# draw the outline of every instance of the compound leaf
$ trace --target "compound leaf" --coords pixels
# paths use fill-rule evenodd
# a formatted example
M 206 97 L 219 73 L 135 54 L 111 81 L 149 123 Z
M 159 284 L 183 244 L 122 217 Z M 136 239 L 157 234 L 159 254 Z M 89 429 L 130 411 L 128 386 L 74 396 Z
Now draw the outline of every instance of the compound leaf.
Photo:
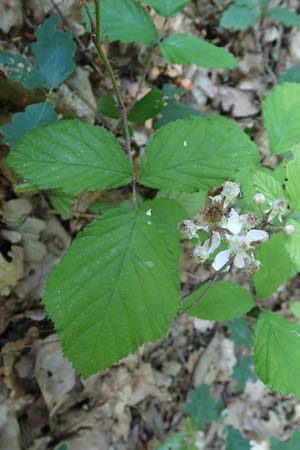
M 229 338 L 236 343 L 237 346 L 251 347 L 253 342 L 253 336 L 251 331 L 245 319 L 243 318 L 239 318 L 231 322 L 226 323 L 226 326 L 231 330 L 231 334 Z
M 275 438 L 271 438 L 271 450 L 298 450 L 300 447 L 300 433 L 295 431 L 292 436 L 288 441 L 282 441 Z
M 33 68 L 27 58 L 25 57 L 11 52 L 0 50 L 0 68 L 5 74 L 8 79 L 19 82 L 28 89 L 34 89 L 43 86 L 43 81 L 39 74 L 37 70 Z
M 204 430 L 207 424 L 217 419 L 221 412 L 223 407 L 222 400 L 218 398 L 211 396 L 208 385 L 202 384 L 192 391 L 189 396 L 187 401 L 184 406 L 184 411 L 187 416 L 191 418 L 192 423 L 194 430 Z
M 187 313 L 198 318 L 208 320 L 231 320 L 242 316 L 252 309 L 255 305 L 254 299 L 249 292 L 240 285 L 225 281 L 217 281 L 210 286 L 209 284 L 205 284 L 185 299 L 184 308 L 188 305 L 190 305 L 197 301 L 200 297 L 202 299 L 193 307 Z
M 30 183 L 42 189 L 59 189 L 69 193 L 75 193 L 87 190 L 107 189 L 125 185 L 132 180 L 132 170 L 128 159 L 115 137 L 105 129 L 76 120 L 63 120 L 47 126 L 40 127 L 26 134 L 9 155 L 8 161 L 13 169 Z
M 49 316 L 55 323 L 59 335 L 62 340 L 64 352 L 78 370 L 86 377 L 115 363 L 121 358 L 135 351 L 143 343 L 161 338 L 167 333 L 170 322 L 176 313 L 179 299 L 179 273 L 178 266 L 179 244 L 160 230 L 160 220 L 156 218 L 154 202 L 151 217 L 148 212 L 149 202 L 146 207 L 139 210 L 121 208 L 107 213 L 101 220 L 97 220 L 90 224 L 77 237 L 61 262 L 53 270 L 47 282 L 45 297 L 43 301 Z
M 277 233 L 272 235 L 268 241 L 262 243 L 259 247 L 256 253 L 257 259 L 261 262 L 261 266 L 254 276 L 254 282 L 257 293 L 261 298 L 266 298 L 273 294 L 278 288 L 290 278 L 291 268 L 291 260 L 285 248 L 285 240 L 286 236 L 282 233 Z
M 154 87 L 151 91 L 138 101 L 135 104 L 131 110 L 128 117 L 130 121 L 138 123 L 143 123 L 147 120 L 155 116 L 162 110 L 164 106 L 163 97 L 161 91 Z
M 153 7 L 158 14 L 165 17 L 169 18 L 174 16 L 178 14 L 187 4 L 191 0 L 141 0 L 145 3 Z
M 0 132 L 4 135 L 3 142 L 10 146 L 15 146 L 26 133 L 36 128 L 41 125 L 45 125 L 53 123 L 57 120 L 57 116 L 54 110 L 53 104 L 46 102 L 34 104 L 26 107 L 24 112 L 17 113 L 12 116 L 12 123 L 0 127 Z
M 248 380 L 255 382 L 257 379 L 256 375 L 253 372 L 251 366 L 252 366 L 254 361 L 252 356 L 245 356 L 240 362 L 239 364 L 235 366 L 233 372 L 232 377 L 236 382 L 235 389 L 238 393 L 239 392 L 243 391 Z
M 259 377 L 268 387 L 285 395 L 291 394 L 300 395 L 299 377 L 300 365 L 299 354 L 300 332 L 300 326 L 292 323 L 286 320 L 274 312 L 269 311 L 265 311 L 260 314 L 256 327 L 254 349 L 255 366 L 256 372 Z
M 164 104 L 164 106 L 159 115 L 159 118 L 155 120 L 154 124 L 154 128 L 157 129 L 169 123 L 170 122 L 185 118 L 192 116 L 197 116 L 201 117 L 204 115 L 200 111 L 186 104 L 179 101 L 175 98 L 166 98 Z
M 32 50 L 36 58 L 37 67 L 41 76 L 46 84 L 50 88 L 55 88 L 69 76 L 70 76 L 75 69 L 74 54 L 76 46 L 75 45 L 71 31 L 65 32 L 57 29 L 56 27 L 59 22 L 59 19 L 55 17 L 51 17 L 44 21 L 41 27 L 36 32 L 37 42 L 32 44 Z
M 131 42 L 138 42 L 147 45 L 151 45 L 157 41 L 157 32 L 154 24 L 148 12 L 135 0 L 101 0 L 100 6 L 101 10 L 101 25 L 104 33 L 110 42 L 116 41 L 120 41 L 124 43 Z
M 287 220 L 287 224 L 293 225 L 295 229 L 294 233 L 291 234 L 286 236 L 286 249 L 292 262 L 294 265 L 297 271 L 300 272 L 300 227 L 299 223 L 292 219 Z
M 226 68 L 234 68 L 237 66 L 237 62 L 233 55 L 221 47 L 218 47 L 202 39 L 186 34 L 175 34 L 166 38 L 161 45 L 161 51 L 166 60 L 174 64 L 194 64 L 200 67 L 225 69 Z
M 286 189 L 287 195 L 289 199 L 289 203 L 292 211 L 297 213 L 300 209 L 300 153 L 299 148 L 293 152 L 294 158 L 286 163 Z
M 159 129 L 152 139 L 148 143 L 145 154 L 141 160 L 139 180 L 143 185 L 161 189 L 169 188 L 185 192 L 193 192 L 218 186 L 228 179 L 233 178 L 239 169 L 244 166 L 254 166 L 258 160 L 258 152 L 256 146 L 244 132 L 234 122 L 219 116 L 212 116 L 203 118 L 191 117 L 171 123 Z
M 250 442 L 242 435 L 240 431 L 230 426 L 227 429 L 227 434 L 226 445 L 225 449 L 228 450 L 250 450 Z
M 261 14 L 259 8 L 251 8 L 236 4 L 234 4 L 229 6 L 229 7 L 223 14 L 221 19 L 220 24 L 223 28 L 229 29 L 231 28 L 235 30 L 245 30 L 250 27 L 254 26 Z
M 268 133 L 270 148 L 273 153 L 278 154 L 288 151 L 296 144 L 300 143 L 300 129 L 299 125 L 300 121 L 300 111 L 299 107 L 300 97 L 300 84 L 296 83 L 284 83 L 279 85 L 268 94 L 263 106 L 263 113 L 265 125 Z

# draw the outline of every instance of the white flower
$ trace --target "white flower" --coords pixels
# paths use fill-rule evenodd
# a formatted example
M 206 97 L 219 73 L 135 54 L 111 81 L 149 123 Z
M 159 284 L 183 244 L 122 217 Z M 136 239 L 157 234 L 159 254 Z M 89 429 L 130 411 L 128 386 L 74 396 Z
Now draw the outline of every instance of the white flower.
M 214 251 L 219 247 L 221 240 L 220 234 L 217 232 L 213 231 L 212 236 L 203 243 L 200 243 L 194 248 L 193 255 L 196 260 L 201 263 L 205 262 Z
M 184 220 L 179 224 L 178 229 L 183 235 L 185 237 L 189 239 L 197 238 L 198 236 L 198 227 L 193 221 L 189 220 Z
M 278 217 L 278 219 L 281 223 L 282 221 L 282 217 L 288 214 L 287 202 L 285 200 L 281 199 L 275 199 L 271 204 L 271 211 L 269 215 L 268 221 L 270 222 L 276 217 Z
M 224 205 L 225 207 L 231 204 L 240 194 L 240 188 L 239 184 L 235 183 L 236 182 L 226 181 L 223 188 L 222 194 L 225 199 Z
M 236 267 L 241 269 L 245 267 L 245 260 L 249 258 L 248 251 L 254 247 L 250 245 L 254 242 L 267 240 L 269 235 L 266 231 L 260 230 L 252 229 L 245 234 L 241 235 L 240 234 L 243 225 L 240 217 L 234 209 L 231 209 L 227 222 L 221 226 L 229 231 L 233 234 L 225 234 L 225 238 L 229 245 L 229 249 L 222 251 L 216 255 L 216 257 L 212 265 L 213 268 L 218 271 L 228 263 L 231 257 L 234 257 L 233 263 Z

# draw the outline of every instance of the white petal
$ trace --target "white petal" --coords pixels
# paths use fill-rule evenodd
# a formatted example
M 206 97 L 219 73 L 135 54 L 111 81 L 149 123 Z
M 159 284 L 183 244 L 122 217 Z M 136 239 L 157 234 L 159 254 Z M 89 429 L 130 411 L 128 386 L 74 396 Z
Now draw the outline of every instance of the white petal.
M 221 242 L 220 234 L 217 232 L 213 232 L 212 236 L 211 243 L 209 250 L 210 253 L 213 253 L 219 246 Z
M 240 269 L 244 268 L 245 264 L 243 255 L 240 253 L 236 254 L 236 255 L 234 259 L 234 266 Z
M 242 228 L 242 223 L 241 223 L 239 215 L 236 210 L 232 208 L 229 215 L 227 222 L 222 227 L 228 229 L 231 233 L 235 235 L 239 234 Z
M 231 250 L 224 250 L 217 254 L 212 266 L 216 271 L 220 270 L 229 260 L 231 254 Z
M 263 230 L 259 230 L 253 229 L 246 234 L 246 238 L 249 243 L 259 241 L 263 241 L 267 240 L 269 236 L 267 232 Z

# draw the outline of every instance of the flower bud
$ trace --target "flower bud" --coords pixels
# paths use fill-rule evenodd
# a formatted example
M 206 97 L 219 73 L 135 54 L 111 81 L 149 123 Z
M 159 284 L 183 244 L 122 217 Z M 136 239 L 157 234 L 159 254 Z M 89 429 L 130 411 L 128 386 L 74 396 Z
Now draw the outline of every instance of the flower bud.
M 258 205 L 260 205 L 264 203 L 265 203 L 266 199 L 264 195 L 265 194 L 260 193 L 256 193 L 253 198 L 253 202 Z
M 284 227 L 284 232 L 289 235 L 293 234 L 295 230 L 295 227 L 293 225 L 289 224 Z

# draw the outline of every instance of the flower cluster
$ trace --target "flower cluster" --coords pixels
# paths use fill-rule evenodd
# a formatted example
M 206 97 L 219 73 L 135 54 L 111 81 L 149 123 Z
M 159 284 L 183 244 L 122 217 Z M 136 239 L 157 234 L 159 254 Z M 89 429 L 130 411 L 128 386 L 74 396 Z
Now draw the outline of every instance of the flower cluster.
M 234 182 L 226 182 L 221 192 L 209 197 L 206 206 L 197 217 L 197 221 L 186 220 L 180 223 L 178 228 L 186 238 L 191 239 L 197 238 L 198 242 L 195 247 L 193 252 L 193 256 L 198 263 L 205 263 L 210 257 L 219 247 L 221 243 L 225 244 L 226 249 L 219 252 L 215 256 L 212 266 L 214 270 L 218 271 L 227 267 L 232 264 L 237 268 L 244 269 L 250 274 L 254 274 L 260 267 L 260 262 L 254 258 L 254 244 L 268 239 L 269 235 L 267 231 L 255 228 L 259 223 L 258 217 L 252 212 L 240 215 L 232 206 L 240 195 L 240 188 L 238 184 Z M 208 237 L 203 241 L 198 237 L 199 230 L 208 233 Z M 278 215 L 284 212 L 278 207 Z

